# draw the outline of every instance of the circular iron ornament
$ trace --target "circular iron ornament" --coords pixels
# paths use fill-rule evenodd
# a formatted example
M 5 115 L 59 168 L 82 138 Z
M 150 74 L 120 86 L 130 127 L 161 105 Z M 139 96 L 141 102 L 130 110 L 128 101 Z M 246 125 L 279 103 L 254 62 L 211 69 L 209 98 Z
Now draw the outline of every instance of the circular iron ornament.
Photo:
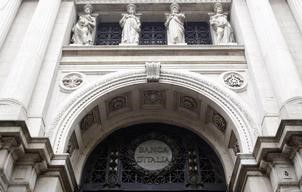
M 129 158 L 127 162 L 129 165 L 134 167 L 137 171 L 145 175 L 151 176 L 152 175 L 156 175 L 163 174 L 167 173 L 173 169 L 173 167 L 176 163 L 177 159 L 179 159 L 179 154 L 180 156 L 179 150 L 180 152 L 179 147 L 174 140 L 165 135 L 161 134 L 157 133 L 151 133 L 144 135 L 140 136 L 130 143 L 130 145 L 125 155 L 125 156 Z M 137 151 L 138 147 L 147 142 L 153 141 L 152 140 L 157 142 L 158 143 L 162 143 L 163 147 L 165 144 L 171 151 L 167 153 L 170 153 L 171 153 L 171 157 L 167 154 L 167 157 L 169 161 L 166 165 L 167 166 L 163 166 L 159 169 L 152 168 L 148 170 L 148 166 L 141 166 L 141 164 L 135 157 L 135 152 Z

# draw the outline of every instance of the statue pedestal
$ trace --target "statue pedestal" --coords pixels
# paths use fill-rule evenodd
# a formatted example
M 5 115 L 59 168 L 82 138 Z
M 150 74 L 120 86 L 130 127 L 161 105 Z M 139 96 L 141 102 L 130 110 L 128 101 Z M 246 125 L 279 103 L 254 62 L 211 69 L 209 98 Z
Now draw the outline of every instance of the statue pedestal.
M 120 43 L 119 46 L 138 46 L 138 44 L 132 44 Z
M 183 45 L 187 45 L 187 43 L 178 43 L 174 44 L 168 43 L 168 45 L 176 46 Z

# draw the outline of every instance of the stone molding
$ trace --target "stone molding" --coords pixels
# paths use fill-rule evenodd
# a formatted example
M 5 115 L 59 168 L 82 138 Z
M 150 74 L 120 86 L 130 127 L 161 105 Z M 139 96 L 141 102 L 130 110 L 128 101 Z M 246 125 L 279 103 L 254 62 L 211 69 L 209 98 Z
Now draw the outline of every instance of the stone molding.
M 54 147 L 55 153 L 62 153 L 65 149 L 66 141 L 72 130 L 73 124 L 78 115 L 96 99 L 99 98 L 105 94 L 111 92 L 120 88 L 138 84 L 147 83 L 145 69 L 135 70 L 123 72 L 119 72 L 106 75 L 100 80 L 85 86 L 71 94 L 69 98 L 60 108 L 50 127 L 46 131 L 46 135 L 51 138 L 52 143 Z M 244 152 L 251 152 L 253 148 L 255 140 L 259 134 L 258 130 L 251 116 L 247 111 L 247 107 L 242 103 L 240 98 L 237 95 L 221 86 L 210 81 L 201 75 L 190 72 L 171 70 L 161 70 L 161 78 L 159 83 L 175 85 L 191 89 L 207 97 L 221 107 L 225 112 L 229 114 L 235 125 L 238 133 L 242 148 Z
M 0 140 L 1 146 L 0 150 L 9 150 L 13 158 L 8 162 L 22 167 L 24 163 L 24 167 L 32 166 L 32 171 L 34 171 L 37 176 L 33 178 L 19 178 L 17 183 L 14 179 L 6 178 L 6 181 L 3 181 L 4 177 L 0 178 L 0 184 L 5 184 L 8 186 L 21 185 L 19 184 L 25 185 L 28 190 L 33 190 L 35 181 L 34 180 L 41 176 L 42 177 L 58 177 L 61 183 L 64 192 L 72 192 L 77 190 L 77 185 L 71 163 L 67 154 L 55 155 L 53 152 L 52 147 L 50 143 L 48 138 L 36 137 L 32 138 L 24 121 L 0 121 Z M 0 168 L 0 174 L 3 176 L 7 174 L 7 169 L 3 163 Z M 11 170 L 13 173 L 18 167 L 14 166 Z M 13 177 L 12 173 L 10 173 L 11 177 Z M 18 183 L 21 181 L 23 183 Z
M 135 4 L 144 3 L 154 3 L 154 0 L 114 0 L 116 1 L 108 0 L 75 0 L 75 3 L 78 4 L 127 4 L 131 3 Z M 231 0 L 178 0 L 177 3 L 213 3 L 217 2 L 224 3 L 231 3 Z M 156 3 L 172 3 L 175 1 L 171 0 L 157 0 Z
M 297 187 L 302 178 L 298 178 L 296 182 L 294 176 L 290 178 L 289 177 L 290 174 L 295 174 L 295 173 L 292 167 L 292 161 L 298 150 L 302 148 L 302 129 L 301 131 L 302 124 L 302 120 L 282 120 L 279 127 L 277 134 L 273 137 L 258 137 L 254 150 L 252 154 L 238 154 L 235 164 L 229 187 L 230 192 L 237 191 L 242 191 L 245 185 L 249 172 L 261 172 L 264 176 L 268 176 L 272 169 L 272 168 L 276 168 L 276 165 L 285 165 L 283 168 L 284 173 L 288 172 L 285 176 L 287 181 L 282 178 L 278 178 L 277 183 L 273 187 L 278 191 L 282 186 L 293 187 Z M 280 177 L 280 173 L 278 173 L 277 177 Z

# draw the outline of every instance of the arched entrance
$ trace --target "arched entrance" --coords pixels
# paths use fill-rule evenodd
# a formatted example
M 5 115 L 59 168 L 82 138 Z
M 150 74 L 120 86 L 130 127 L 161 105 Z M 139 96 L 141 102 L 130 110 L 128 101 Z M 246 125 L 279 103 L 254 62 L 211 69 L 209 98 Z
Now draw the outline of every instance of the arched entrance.
M 153 123 L 135 125 L 115 131 L 105 139 L 93 150 L 85 164 L 84 170 L 82 174 L 81 188 L 81 192 L 106 191 L 112 190 L 117 191 L 212 191 L 221 192 L 226 191 L 226 187 L 225 176 L 223 168 L 218 157 L 208 144 L 195 134 L 188 130 L 167 124 Z

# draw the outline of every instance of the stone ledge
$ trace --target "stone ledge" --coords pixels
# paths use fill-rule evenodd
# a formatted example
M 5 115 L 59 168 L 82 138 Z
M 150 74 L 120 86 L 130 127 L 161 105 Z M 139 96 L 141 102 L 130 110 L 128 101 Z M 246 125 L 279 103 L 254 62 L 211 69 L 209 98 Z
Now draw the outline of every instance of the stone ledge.
M 236 191 L 242 191 L 246 181 L 249 172 L 258 172 L 264 175 L 266 175 L 265 167 L 263 167 L 262 163 L 271 161 L 266 157 L 270 154 L 275 154 L 286 155 L 289 159 L 293 158 L 293 154 L 299 149 L 302 148 L 302 120 L 282 120 L 279 126 L 276 136 L 272 137 L 258 137 L 252 154 L 238 154 L 235 164 L 230 183 L 229 188 L 229 192 Z M 296 139 L 292 137 L 298 137 L 301 139 Z
M 68 64 L 74 65 L 75 64 L 84 64 L 82 65 L 93 64 L 143 64 L 147 61 L 158 61 L 162 64 L 242 64 L 246 65 L 246 62 L 244 46 L 238 45 L 223 46 L 205 45 L 173 46 L 164 45 L 162 46 L 80 46 L 65 46 L 62 51 L 62 55 L 61 64 L 67 65 Z
M 40 176 L 54 176 L 59 178 L 61 182 L 62 188 L 67 192 L 74 192 L 77 188 L 77 184 L 75 179 L 74 174 L 68 154 L 59 154 L 61 155 L 54 154 L 52 147 L 48 138 L 38 137 L 32 138 L 24 121 L 0 121 L 0 133 L 1 149 L 6 149 L 11 150 L 17 146 L 20 146 L 17 148 L 22 149 L 22 152 L 17 152 L 15 160 L 18 164 L 22 164 L 22 159 L 32 155 L 36 154 L 39 158 L 36 163 L 40 163 L 45 162 L 45 166 L 40 167 Z M 5 148 L 2 146 L 6 146 L 9 145 L 9 147 Z M 3 166 L 0 169 L 3 173 Z M 10 146 L 13 144 L 15 146 Z

